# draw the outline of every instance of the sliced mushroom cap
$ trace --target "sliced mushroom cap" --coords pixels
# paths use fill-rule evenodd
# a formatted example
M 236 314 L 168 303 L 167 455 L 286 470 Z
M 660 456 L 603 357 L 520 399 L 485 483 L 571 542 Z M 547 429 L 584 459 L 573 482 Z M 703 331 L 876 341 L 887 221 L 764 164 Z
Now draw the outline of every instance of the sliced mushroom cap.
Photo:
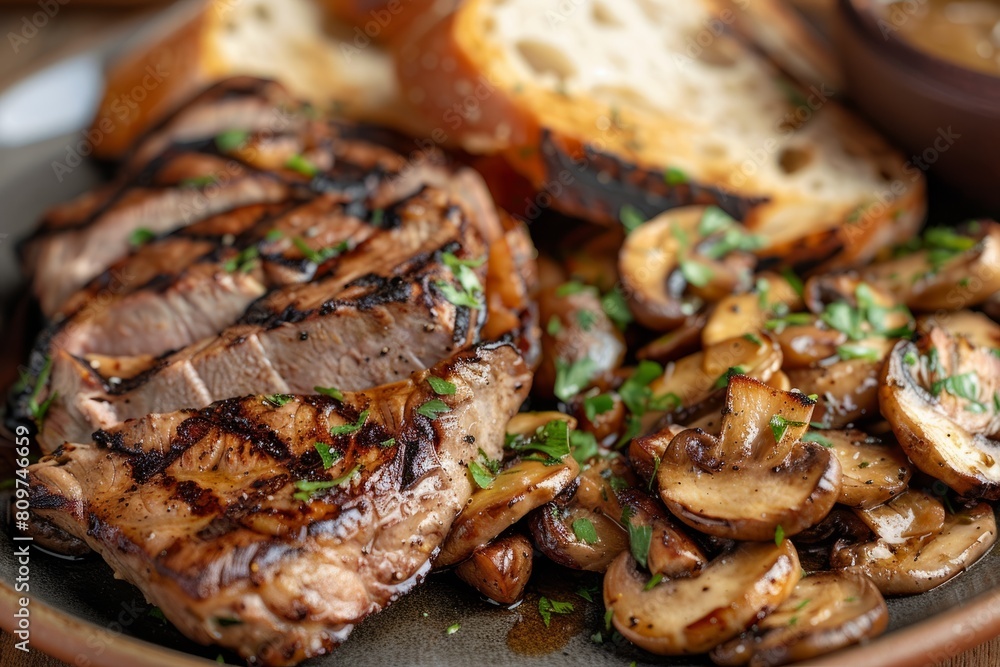
M 859 430 L 835 430 L 811 431 L 806 437 L 831 449 L 837 457 L 841 466 L 843 483 L 838 503 L 862 509 L 868 509 L 886 502 L 904 491 L 912 475 L 912 466 L 904 453 L 897 445 L 888 443 Z
M 707 560 L 700 547 L 674 524 L 657 500 L 638 489 L 626 489 L 618 495 L 623 508 L 622 520 L 631 531 L 638 527 L 648 527 L 650 531 L 649 547 L 646 553 L 646 567 L 652 575 L 661 575 L 671 578 L 698 576 L 705 566 Z
M 456 575 L 486 597 L 501 604 L 510 605 L 520 599 L 531 575 L 533 550 L 531 542 L 520 533 L 500 537 L 475 551 L 472 556 L 458 565 L 455 571 Z
M 893 342 L 883 339 L 866 342 L 864 347 L 873 350 L 874 359 L 850 359 L 806 369 L 788 369 L 787 374 L 792 386 L 807 394 L 815 394 L 819 397 L 813 420 L 824 428 L 844 428 L 863 420 L 879 416 L 878 390 L 880 374 L 883 366 L 882 355 L 889 352 Z
M 765 384 L 773 388 L 783 391 L 790 391 L 792 387 L 790 379 L 787 374 L 779 370 L 772 375 L 772 377 L 765 381 Z
M 778 391 L 746 376 L 735 376 L 730 380 L 723 412 L 722 433 L 718 438 L 696 430 L 687 430 L 676 436 L 664 452 L 657 479 L 661 497 L 670 511 L 687 524 L 710 535 L 740 540 L 773 540 L 777 532 L 791 536 L 821 521 L 841 494 L 841 472 L 839 462 L 830 450 L 816 443 L 801 441 L 812 415 L 813 403 L 803 394 Z
M 782 365 L 785 370 L 807 369 L 837 356 L 837 348 L 848 341 L 846 334 L 837 330 L 822 326 L 815 317 L 805 314 L 800 314 L 804 322 L 797 324 L 789 324 L 775 328 L 773 335 L 781 349 L 783 361 Z
M 541 328 L 542 361 L 535 374 L 534 389 L 537 394 L 549 397 L 555 395 L 562 400 L 566 400 L 593 383 L 605 377 L 620 366 L 624 358 L 625 346 L 622 333 L 602 309 L 599 292 L 594 288 L 577 283 L 565 283 L 557 287 L 540 290 L 538 297 L 538 305 Z
M 728 375 L 733 371 L 765 381 L 781 368 L 781 353 L 771 337 L 763 332 L 749 336 L 740 336 L 717 343 L 668 365 L 663 375 L 648 385 L 654 396 L 674 395 L 683 411 L 678 416 L 679 421 L 687 419 L 697 410 L 699 405 L 714 395 L 721 395 L 726 385 Z M 649 412 L 644 423 L 651 425 L 659 415 Z
M 943 527 L 939 532 L 923 537 L 911 538 L 900 544 L 890 544 L 880 538 L 861 544 L 837 543 L 831 555 L 831 565 L 836 568 L 850 569 L 869 576 L 883 594 L 913 594 L 927 591 L 943 583 L 968 568 L 987 552 L 996 540 L 997 528 L 992 506 L 980 502 L 970 510 L 946 516 Z
M 615 494 L 615 486 L 631 484 L 634 477 L 622 457 L 618 456 L 609 459 L 600 459 L 581 473 L 575 482 L 551 503 L 535 511 L 530 517 L 530 527 L 534 541 L 539 550 L 555 562 L 574 569 L 603 572 L 620 551 L 628 548 L 628 538 L 624 528 L 620 525 L 621 507 Z
M 633 469 L 651 488 L 655 481 L 651 479 L 655 477 L 667 448 L 674 437 L 687 429 L 683 426 L 676 424 L 668 424 L 656 432 L 645 436 L 633 438 L 629 445 L 628 457 Z
M 873 264 L 862 273 L 866 279 L 896 295 L 912 309 L 924 312 L 974 307 L 987 301 L 1000 291 L 1000 224 L 993 222 L 973 222 L 959 230 L 931 228 L 924 233 L 924 244 L 928 247 L 897 259 Z
M 664 364 L 696 351 L 702 344 L 702 331 L 707 321 L 707 317 L 703 314 L 698 314 L 687 318 L 681 325 L 646 344 L 636 352 L 637 359 L 655 361 Z
M 639 569 L 630 552 L 621 553 L 610 566 L 604 578 L 604 601 L 615 627 L 624 637 L 645 650 L 662 655 L 675 655 L 704 652 L 740 633 L 763 614 L 779 605 L 792 591 L 801 575 L 797 553 L 789 540 L 781 543 L 744 544 L 708 563 L 697 578 L 666 579 L 646 590 L 650 580 L 649 574 Z
M 915 490 L 908 490 L 885 504 L 866 510 L 858 510 L 857 514 L 862 520 L 881 540 L 890 545 L 903 543 L 911 538 L 923 536 L 938 532 L 943 528 L 946 514 L 942 503 L 926 492 Z
M 882 596 L 872 581 L 864 575 L 851 572 L 820 572 L 801 579 L 787 599 L 774 611 L 755 624 L 752 630 L 715 648 L 711 653 L 712 661 L 725 666 L 749 664 L 753 667 L 771 667 L 816 657 L 882 634 L 888 624 L 888 609 Z
M 612 228 L 598 228 L 593 235 L 594 227 L 589 227 L 585 233 L 592 233 L 592 237 L 578 244 L 575 239 L 566 239 L 567 243 L 563 246 L 572 248 L 565 257 L 564 264 L 569 274 L 588 284 L 595 285 L 603 292 L 608 292 L 619 282 L 618 272 L 619 250 L 624 240 L 623 227 L 617 226 Z
M 902 448 L 918 468 L 945 483 L 962 495 L 1000 499 L 1000 403 L 1000 359 L 990 349 L 973 347 L 965 338 L 952 338 L 943 329 L 936 328 L 918 337 L 917 342 L 901 341 L 896 344 L 886 364 L 879 396 L 882 413 L 889 422 Z
M 600 572 L 604 572 L 615 557 L 628 548 L 628 536 L 624 529 L 615 521 L 601 513 L 572 503 L 563 504 L 551 503 L 538 509 L 531 516 L 529 525 L 535 545 L 546 556 L 556 563 L 572 569 Z
M 938 327 L 946 331 L 954 337 L 963 336 L 974 346 L 1000 350 L 1000 324 L 983 314 L 967 310 L 960 310 L 951 312 L 940 312 L 919 317 L 917 321 L 917 330 L 921 333 L 928 333 L 931 329 Z
M 751 272 L 757 261 L 752 254 L 739 250 L 721 252 L 724 233 L 749 236 L 742 227 L 730 219 L 722 226 L 706 229 L 705 216 L 726 215 L 714 207 L 689 206 L 669 210 L 642 224 L 626 237 L 619 256 L 619 273 L 633 313 L 640 323 L 655 330 L 668 330 L 680 325 L 686 318 L 702 309 L 706 302 L 716 301 L 727 295 L 748 290 L 750 286 Z
M 706 346 L 745 334 L 764 329 L 768 320 L 776 311 L 787 312 L 796 310 L 802 306 L 802 299 L 786 279 L 778 274 L 763 272 L 757 275 L 758 291 L 754 293 L 730 295 L 720 300 L 713 309 L 701 333 L 702 344 Z
M 553 500 L 578 475 L 579 467 L 572 457 L 567 456 L 552 466 L 540 461 L 526 460 L 518 461 L 500 473 L 489 487 L 475 492 L 469 502 L 456 519 L 435 562 L 438 568 L 458 563 L 471 555 L 476 548 L 492 540 L 531 511 Z

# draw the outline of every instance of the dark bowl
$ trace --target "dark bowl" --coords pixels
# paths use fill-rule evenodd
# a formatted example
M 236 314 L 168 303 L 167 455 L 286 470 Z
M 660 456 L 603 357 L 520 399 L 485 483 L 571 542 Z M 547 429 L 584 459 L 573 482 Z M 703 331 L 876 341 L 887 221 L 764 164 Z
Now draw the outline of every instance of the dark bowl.
M 871 0 L 839 0 L 835 33 L 840 58 L 851 97 L 859 107 L 910 154 L 909 161 L 912 168 L 932 171 L 957 190 L 996 211 L 1000 211 L 1000 77 L 975 71 L 928 54 L 903 41 L 891 21 L 880 20 Z

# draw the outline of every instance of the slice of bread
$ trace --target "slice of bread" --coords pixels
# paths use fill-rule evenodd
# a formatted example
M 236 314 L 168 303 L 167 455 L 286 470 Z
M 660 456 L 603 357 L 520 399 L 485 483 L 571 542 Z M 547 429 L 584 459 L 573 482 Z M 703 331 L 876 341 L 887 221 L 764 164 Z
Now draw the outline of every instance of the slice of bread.
M 820 90 L 791 83 L 768 59 L 741 41 L 712 0 L 467 0 L 457 11 L 398 48 L 397 65 L 405 98 L 420 108 L 430 126 L 446 128 L 468 151 L 499 151 L 561 211 L 599 222 L 614 222 L 627 204 L 649 217 L 665 209 L 692 203 L 715 203 L 739 219 L 766 241 L 760 255 L 807 268 L 843 266 L 865 262 L 882 246 L 910 235 L 922 221 L 925 208 L 925 178 L 866 124 Z
M 350 24 L 328 18 L 315 0 L 204 0 L 179 9 L 158 35 L 130 47 L 108 73 L 106 90 L 92 128 L 95 157 L 118 160 L 136 139 L 199 90 L 222 79 L 239 74 L 278 79 L 298 98 L 304 99 L 349 118 L 379 123 L 414 132 L 423 130 L 413 125 L 414 116 L 400 102 L 390 55 L 364 31 Z

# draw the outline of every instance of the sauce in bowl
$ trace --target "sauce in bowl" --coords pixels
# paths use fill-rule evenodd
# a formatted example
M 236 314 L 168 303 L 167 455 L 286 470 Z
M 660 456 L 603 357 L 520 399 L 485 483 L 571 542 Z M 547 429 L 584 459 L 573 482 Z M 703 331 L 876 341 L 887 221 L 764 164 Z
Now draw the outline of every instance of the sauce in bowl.
M 934 56 L 973 70 L 1000 77 L 1000 0 L 883 0 L 875 4 L 879 28 L 885 37 L 894 34 L 914 47 Z

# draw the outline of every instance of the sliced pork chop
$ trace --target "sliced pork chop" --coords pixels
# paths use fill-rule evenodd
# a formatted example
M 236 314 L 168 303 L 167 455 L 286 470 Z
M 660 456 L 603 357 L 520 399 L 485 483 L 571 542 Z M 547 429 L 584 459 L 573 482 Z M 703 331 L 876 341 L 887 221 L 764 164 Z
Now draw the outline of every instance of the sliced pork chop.
M 420 368 L 425 368 L 478 341 L 486 308 L 454 304 L 449 299 L 466 292 L 468 280 L 483 284 L 487 248 L 477 230 L 456 207 L 449 207 L 445 216 L 427 215 L 426 196 L 401 211 L 404 217 L 413 213 L 415 221 L 373 237 L 347 254 L 318 280 L 273 291 L 253 304 L 240 322 L 211 337 L 159 358 L 113 357 L 86 361 L 59 349 L 52 349 L 50 381 L 35 395 L 40 402 L 52 397 L 38 440 L 47 452 L 65 441 L 80 442 L 96 429 L 150 413 L 202 407 L 216 400 L 253 393 L 310 393 L 315 386 L 330 386 L 353 391 L 400 379 Z M 440 204 L 448 201 L 443 193 L 435 192 Z M 458 270 L 456 260 L 468 265 Z
M 179 629 L 197 642 L 220 644 L 267 665 L 287 665 L 325 653 L 345 639 L 355 625 L 412 588 L 429 571 L 429 562 L 472 492 L 465 465 L 482 449 L 490 459 L 501 457 L 505 422 L 515 413 L 529 390 L 530 374 L 514 348 L 504 344 L 476 347 L 400 383 L 344 396 L 343 402 L 322 396 L 233 398 L 202 410 L 153 415 L 95 434 L 96 444 L 68 444 L 30 469 L 31 507 L 49 546 L 57 535 L 76 548 L 81 540 L 103 556 L 119 576 L 133 583 Z M 431 374 L 455 385 L 455 394 L 437 395 L 424 378 Z M 435 412 L 422 407 L 441 400 Z

